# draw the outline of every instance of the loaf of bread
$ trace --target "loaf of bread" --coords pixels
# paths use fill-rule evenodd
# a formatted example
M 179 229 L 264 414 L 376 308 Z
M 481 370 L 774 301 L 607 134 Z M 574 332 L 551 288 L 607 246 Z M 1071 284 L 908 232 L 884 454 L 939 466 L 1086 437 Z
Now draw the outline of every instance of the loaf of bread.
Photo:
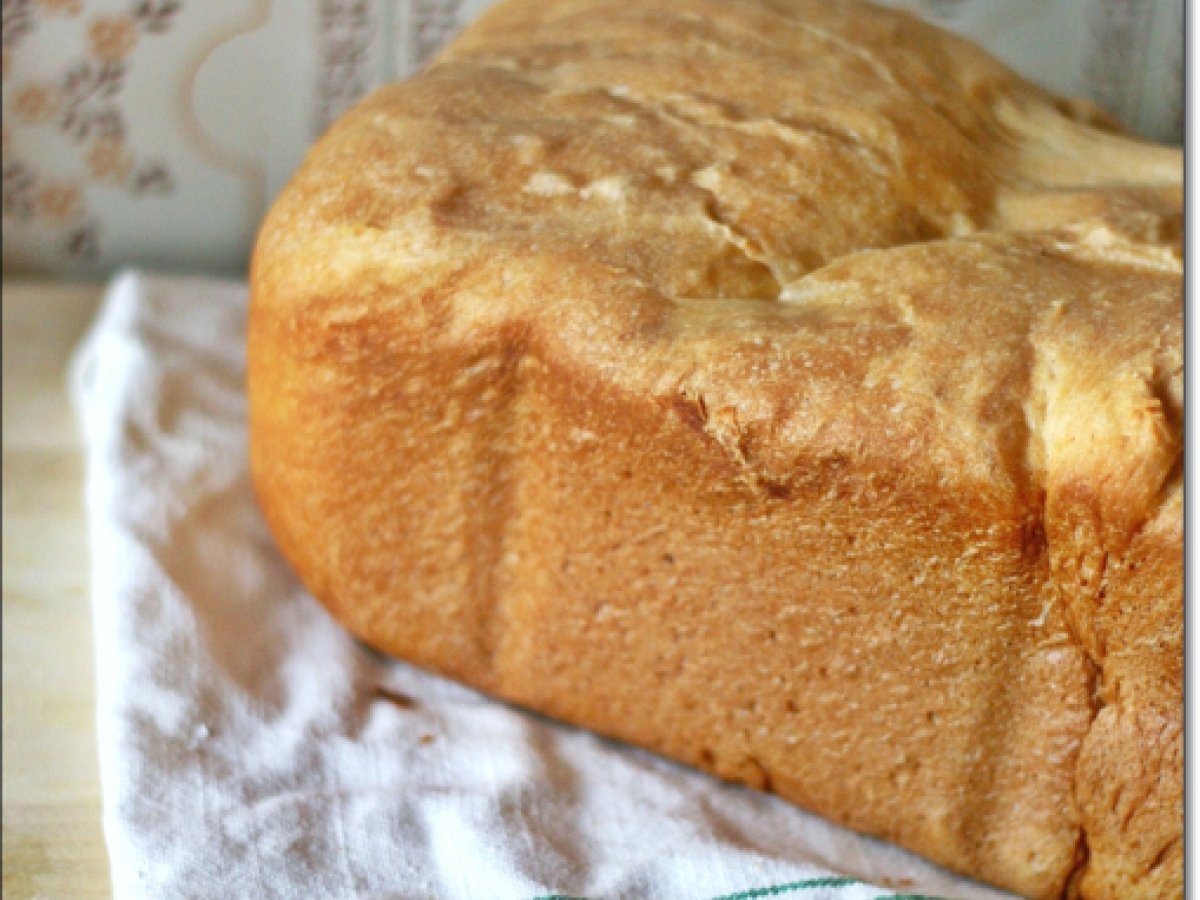
M 777 794 L 831 819 L 1027 897 L 1158 898 L 1182 894 L 1182 155 L 1128 138 L 1092 106 L 1047 95 L 966 42 L 905 15 L 843 0 L 510 0 L 491 9 L 422 74 L 365 99 L 320 141 L 268 216 L 254 257 L 249 335 L 250 417 L 254 484 L 281 549 L 314 594 L 364 642 L 496 696 Z

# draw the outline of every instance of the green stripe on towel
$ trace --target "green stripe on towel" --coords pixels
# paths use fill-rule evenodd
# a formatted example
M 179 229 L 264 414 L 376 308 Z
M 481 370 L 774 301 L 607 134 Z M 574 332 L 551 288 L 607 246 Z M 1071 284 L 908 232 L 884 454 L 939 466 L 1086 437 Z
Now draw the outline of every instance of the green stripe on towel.
M 754 900 L 758 898 L 771 897 L 793 892 L 823 888 L 841 887 L 860 884 L 856 879 L 841 877 L 825 877 L 809 880 L 782 884 L 735 893 L 712 898 L 712 900 Z

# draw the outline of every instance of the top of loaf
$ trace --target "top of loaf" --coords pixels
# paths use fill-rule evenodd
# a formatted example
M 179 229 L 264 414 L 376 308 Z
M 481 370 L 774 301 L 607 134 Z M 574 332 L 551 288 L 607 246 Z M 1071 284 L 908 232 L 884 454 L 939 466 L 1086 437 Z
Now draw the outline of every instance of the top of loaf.
M 906 15 L 847 0 L 508 0 L 489 11 L 417 78 L 382 89 L 356 107 L 320 141 L 270 214 L 255 255 L 255 303 L 290 309 L 330 329 L 386 321 L 428 343 L 481 341 L 491 335 L 692 416 L 753 484 L 783 496 L 806 460 L 851 457 L 897 472 L 922 458 L 952 480 L 998 496 L 1043 493 L 1053 479 L 1103 484 L 1101 504 L 1119 528 L 1137 528 L 1160 507 L 1181 445 L 1181 156 L 1123 135 L 1094 108 L 1040 91 L 970 44 Z

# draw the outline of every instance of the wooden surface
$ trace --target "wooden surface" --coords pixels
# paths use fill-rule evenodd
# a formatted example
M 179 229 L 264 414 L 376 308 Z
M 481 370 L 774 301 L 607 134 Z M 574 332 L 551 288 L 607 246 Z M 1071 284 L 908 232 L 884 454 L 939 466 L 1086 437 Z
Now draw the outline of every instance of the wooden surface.
M 4 282 L 3 291 L 3 897 L 7 898 L 86 898 L 111 896 L 107 858 L 102 835 L 94 718 L 94 666 L 89 598 L 89 555 L 82 503 L 82 461 L 80 440 L 67 393 L 66 373 L 69 357 L 95 312 L 101 288 Z

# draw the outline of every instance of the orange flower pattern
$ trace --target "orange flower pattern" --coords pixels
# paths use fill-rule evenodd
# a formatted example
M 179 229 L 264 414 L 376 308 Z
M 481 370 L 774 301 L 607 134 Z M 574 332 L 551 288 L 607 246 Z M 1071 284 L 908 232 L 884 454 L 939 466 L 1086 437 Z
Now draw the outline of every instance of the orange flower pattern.
M 60 107 L 61 98 L 57 89 L 53 86 L 42 84 L 29 84 L 17 90 L 14 95 L 12 105 L 12 114 L 17 121 L 27 124 L 38 124 L 46 122 L 53 117 Z
M 82 11 L 83 5 L 82 0 L 37 0 L 38 5 L 48 14 L 62 14 L 70 16 L 78 15 Z
M 66 254 L 77 259 L 94 258 L 99 251 L 99 222 L 89 213 L 86 193 L 81 183 L 40 172 L 37 159 L 22 158 L 13 141 L 13 122 L 26 126 L 51 126 L 81 149 L 84 178 L 97 184 L 118 187 L 134 196 L 159 195 L 174 191 L 173 175 L 161 161 L 139 160 L 126 140 L 128 128 L 119 100 L 126 83 L 130 57 L 142 35 L 158 35 L 168 31 L 182 6 L 182 0 L 132 0 L 128 13 L 92 17 L 86 24 L 86 54 L 54 81 L 17 84 L 10 91 L 6 85 L 3 121 L 3 215 L 6 221 L 39 222 L 58 230 Z M 84 11 L 84 0 L 4 0 L 3 75 L 10 74 L 18 46 L 37 28 L 38 16 L 76 16 Z
M 112 184 L 124 183 L 132 170 L 134 159 L 132 153 L 121 139 L 113 137 L 104 137 L 96 140 L 91 146 L 87 155 L 88 168 L 93 177 L 100 182 Z
M 137 25 L 131 16 L 124 16 L 100 17 L 95 19 L 89 28 L 88 33 L 90 49 L 93 55 L 103 61 L 113 63 L 121 61 L 131 53 L 137 42 Z
M 71 183 L 56 183 L 52 182 L 38 190 L 34 198 L 35 212 L 52 224 L 70 224 L 81 218 L 84 211 L 83 193 L 79 186 Z

